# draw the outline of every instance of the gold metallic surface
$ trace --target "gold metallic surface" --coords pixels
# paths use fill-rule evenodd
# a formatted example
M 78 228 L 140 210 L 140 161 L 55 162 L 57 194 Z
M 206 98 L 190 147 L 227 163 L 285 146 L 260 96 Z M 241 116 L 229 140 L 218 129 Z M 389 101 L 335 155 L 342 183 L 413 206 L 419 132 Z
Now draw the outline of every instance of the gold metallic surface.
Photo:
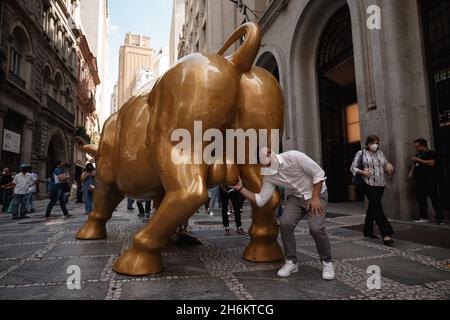
M 142 276 L 162 272 L 161 251 L 176 228 L 186 222 L 207 200 L 207 188 L 219 184 L 234 185 L 240 175 L 250 191 L 259 192 L 261 185 L 260 167 L 256 165 L 210 164 L 187 164 L 177 165 L 171 161 L 172 150 L 177 143 L 171 141 L 172 132 L 177 129 L 187 129 L 194 135 L 194 121 L 202 121 L 203 130 L 218 129 L 224 133 L 226 129 L 283 129 L 283 96 L 279 84 L 269 72 L 257 67 L 252 67 L 261 43 L 261 32 L 256 24 L 248 23 L 236 30 L 219 54 L 192 54 L 182 59 L 159 79 L 150 92 L 131 99 L 105 123 L 98 151 L 94 146 L 86 146 L 86 150 L 95 155 L 97 163 L 97 185 L 94 197 L 94 208 L 85 226 L 77 233 L 77 238 L 89 240 L 106 238 L 106 222 L 110 219 L 115 208 L 126 196 L 140 200 L 156 200 L 159 204 L 157 211 L 147 225 L 135 235 L 133 245 L 115 263 L 112 269 L 119 273 L 136 276 Z M 263 262 L 280 260 L 283 256 L 277 241 L 278 229 L 275 223 L 275 210 L 279 202 L 279 195 L 275 193 L 272 199 L 264 208 L 253 207 L 253 219 L 250 231 L 251 240 L 244 253 L 244 258 L 250 261 Z M 226 49 L 245 34 L 247 38 L 237 52 L 226 58 L 222 56 Z

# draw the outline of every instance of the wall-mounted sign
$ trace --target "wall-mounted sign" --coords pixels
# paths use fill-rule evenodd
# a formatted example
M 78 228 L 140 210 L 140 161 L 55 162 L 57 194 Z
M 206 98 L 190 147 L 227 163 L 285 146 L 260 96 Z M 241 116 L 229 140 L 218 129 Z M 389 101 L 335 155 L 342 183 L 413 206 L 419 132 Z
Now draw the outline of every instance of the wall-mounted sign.
M 5 129 L 4 128 L 3 141 L 3 150 L 6 151 L 17 154 L 20 154 L 21 144 L 21 135 L 15 132 Z

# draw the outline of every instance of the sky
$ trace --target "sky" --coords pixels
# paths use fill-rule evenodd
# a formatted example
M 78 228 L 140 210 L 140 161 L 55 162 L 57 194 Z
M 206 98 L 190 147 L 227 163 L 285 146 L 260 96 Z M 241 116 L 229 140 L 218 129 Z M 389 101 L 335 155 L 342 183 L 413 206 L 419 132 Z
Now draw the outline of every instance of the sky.
M 107 84 L 108 95 L 107 106 L 110 107 L 110 97 L 113 91 L 113 87 L 117 81 L 118 77 L 119 51 L 120 47 L 124 42 L 126 33 L 129 32 L 145 35 L 151 37 L 151 45 L 154 50 L 158 50 L 164 46 L 169 46 L 173 0 L 109 0 L 110 26 L 109 70 L 109 74 Z

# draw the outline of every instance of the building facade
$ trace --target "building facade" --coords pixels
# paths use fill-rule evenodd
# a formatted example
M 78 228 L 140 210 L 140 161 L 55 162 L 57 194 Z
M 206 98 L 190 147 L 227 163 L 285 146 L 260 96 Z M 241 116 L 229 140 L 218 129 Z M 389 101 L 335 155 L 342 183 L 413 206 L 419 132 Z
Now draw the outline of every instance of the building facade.
M 20 163 L 29 163 L 37 170 L 41 179 L 41 193 L 46 194 L 46 178 L 52 171 L 57 159 L 73 164 L 74 160 L 74 144 L 78 80 L 77 37 L 72 29 L 72 19 L 75 8 L 74 1 L 24 0 L 6 0 L 1 2 L 0 27 L 0 126 L 1 166 L 17 171 Z M 75 172 L 72 164 L 70 171 Z
M 124 45 L 120 47 L 119 60 L 118 98 L 118 106 L 119 110 L 123 105 L 132 95 L 136 80 L 137 73 L 143 70 L 153 70 L 154 52 L 150 45 L 151 39 L 145 36 L 128 33 L 126 36 Z
M 225 37 L 209 38 L 213 35 L 229 34 L 242 22 L 242 17 L 259 23 L 263 32 L 262 46 L 255 65 L 268 69 L 278 80 L 286 97 L 286 114 L 283 150 L 296 149 L 308 153 L 326 169 L 331 202 L 353 201 L 359 197 L 353 185 L 349 168 L 354 155 L 364 144 L 365 137 L 371 134 L 380 135 L 383 151 L 396 168 L 395 174 L 389 178 L 384 198 L 386 213 L 392 218 L 408 220 L 417 217 L 418 210 L 414 197 L 413 187 L 407 176 L 412 166 L 410 158 L 415 154 L 411 142 L 420 137 L 426 138 L 440 155 L 442 172 L 441 193 L 448 210 L 450 161 L 450 16 L 450 0 L 295 0 L 239 1 L 251 10 L 244 12 L 230 0 L 197 1 L 187 0 L 186 5 L 186 18 L 181 55 L 197 51 L 216 51 L 223 43 Z M 206 5 L 206 21 L 201 19 L 201 5 Z M 370 23 L 374 19 L 380 23 L 380 29 Z M 231 5 L 234 14 L 228 12 Z
M 101 82 L 97 89 L 96 96 L 96 102 L 98 117 L 99 128 L 98 129 L 100 133 L 104 123 L 110 115 L 110 106 L 108 100 L 107 80 L 109 75 L 109 15 L 108 0 L 78 0 L 80 3 L 80 12 L 81 22 L 85 31 L 85 35 L 93 54 L 96 58 L 97 62 L 99 77 Z
M 97 125 L 98 119 L 96 108 L 96 91 L 100 81 L 98 72 L 97 61 L 90 49 L 89 45 L 83 32 L 83 28 L 80 24 L 78 43 L 78 80 L 75 126 L 76 124 L 76 142 L 84 145 L 91 142 L 91 136 L 98 131 Z M 77 143 L 74 148 L 75 180 L 80 181 L 82 172 L 87 160 L 85 153 L 79 150 Z
M 118 84 L 115 84 L 113 90 L 113 92 L 111 96 L 111 102 L 110 100 L 111 106 L 111 114 L 113 114 L 117 112 L 118 110 Z
M 185 24 L 185 0 L 173 0 L 173 11 L 172 16 L 170 36 L 169 55 L 169 66 L 173 65 L 178 59 L 179 55 L 179 51 L 178 53 L 184 22 Z

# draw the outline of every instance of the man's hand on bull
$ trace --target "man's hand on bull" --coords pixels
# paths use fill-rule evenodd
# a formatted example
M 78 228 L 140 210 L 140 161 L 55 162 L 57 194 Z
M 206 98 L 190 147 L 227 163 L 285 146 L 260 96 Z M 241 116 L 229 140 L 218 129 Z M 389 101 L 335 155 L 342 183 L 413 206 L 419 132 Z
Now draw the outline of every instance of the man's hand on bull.
M 231 186 L 229 186 L 233 189 L 237 191 L 241 191 L 242 190 L 244 186 L 243 187 L 243 183 L 240 177 L 238 177 L 238 181 L 236 185 Z

